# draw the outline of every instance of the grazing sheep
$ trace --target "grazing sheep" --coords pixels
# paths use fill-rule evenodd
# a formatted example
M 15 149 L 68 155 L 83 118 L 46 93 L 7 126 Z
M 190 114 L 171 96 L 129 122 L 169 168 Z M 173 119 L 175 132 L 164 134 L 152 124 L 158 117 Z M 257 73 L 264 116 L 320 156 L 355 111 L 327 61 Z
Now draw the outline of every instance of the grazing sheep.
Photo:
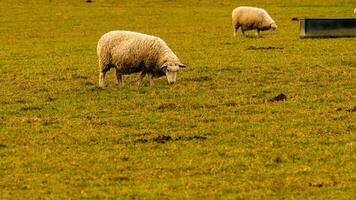
M 97 49 L 97 53 L 99 57 L 99 67 L 100 71 L 99 78 L 99 87 L 105 87 L 105 81 L 104 81 L 106 72 L 112 68 L 116 68 L 116 75 L 119 86 L 123 86 L 122 75 L 141 72 L 140 78 L 136 84 L 141 85 L 142 81 L 146 74 L 149 75 L 150 85 L 153 85 L 153 77 L 159 77 L 165 75 L 169 84 L 175 83 L 177 72 L 181 67 L 186 67 L 178 58 L 162 39 L 149 35 L 127 31 L 112 31 L 103 35 L 98 42 Z
M 277 27 L 276 23 L 264 9 L 253 7 L 242 6 L 235 8 L 232 12 L 232 17 L 233 35 L 236 36 L 237 29 L 238 30 L 241 26 L 241 31 L 243 35 L 245 35 L 244 31 L 256 29 L 256 35 L 259 36 L 260 31 L 268 30 L 270 29 L 274 32 L 276 31 Z

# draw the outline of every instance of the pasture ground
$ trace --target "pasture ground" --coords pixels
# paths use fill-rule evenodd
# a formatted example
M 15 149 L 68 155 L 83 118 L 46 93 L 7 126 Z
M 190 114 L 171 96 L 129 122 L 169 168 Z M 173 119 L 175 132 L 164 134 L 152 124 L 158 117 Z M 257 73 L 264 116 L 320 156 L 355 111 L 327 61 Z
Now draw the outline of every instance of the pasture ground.
M 356 111 L 356 59 L 356 38 L 320 39 L 299 39 L 299 22 L 291 21 L 291 17 L 353 17 L 354 0 L 291 0 L 250 1 L 174 0 L 135 1 L 95 0 L 90 4 L 84 1 L 20 0 L 0 0 L 0 199 L 238 199 L 354 199 L 356 192 L 355 151 Z M 163 77 L 155 80 L 155 86 L 135 86 L 138 75 L 124 76 L 125 86 L 118 89 L 113 70 L 107 74 L 107 88 L 102 89 L 97 86 L 98 76 L 96 45 L 100 36 L 106 32 L 120 29 L 142 32 L 162 37 L 188 67 L 179 73 L 177 85 L 169 86 Z M 264 31 L 261 38 L 253 38 L 254 32 L 248 32 L 250 37 L 232 37 L 230 13 L 239 4 L 264 7 L 280 26 L 276 35 Z M 268 101 L 281 93 L 287 96 L 287 101 Z

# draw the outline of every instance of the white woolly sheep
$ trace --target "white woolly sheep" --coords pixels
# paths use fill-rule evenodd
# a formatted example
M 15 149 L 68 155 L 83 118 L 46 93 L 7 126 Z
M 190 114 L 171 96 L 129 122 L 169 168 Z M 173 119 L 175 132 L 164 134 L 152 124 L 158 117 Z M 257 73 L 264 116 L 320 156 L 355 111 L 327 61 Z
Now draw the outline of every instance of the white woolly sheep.
M 264 9 L 253 7 L 252 7 L 243 6 L 235 8 L 232 12 L 232 17 L 233 35 L 236 36 L 237 29 L 238 30 L 241 26 L 241 31 L 243 35 L 245 35 L 244 31 L 256 29 L 256 35 L 259 36 L 261 30 L 262 31 L 268 30 L 270 29 L 274 32 L 276 31 L 277 27 L 276 23 Z
M 175 83 L 177 72 L 181 67 L 186 67 L 178 58 L 162 39 L 153 36 L 135 32 L 127 31 L 112 31 L 103 35 L 98 42 L 97 48 L 97 52 L 99 59 L 99 68 L 100 72 L 99 77 L 99 87 L 105 87 L 105 74 L 112 68 L 116 68 L 116 75 L 119 86 L 123 86 L 122 75 L 141 72 L 140 78 L 137 82 L 138 86 L 142 84 L 142 81 L 146 74 L 149 75 L 150 85 L 153 85 L 153 77 L 159 77 L 165 75 L 169 84 Z

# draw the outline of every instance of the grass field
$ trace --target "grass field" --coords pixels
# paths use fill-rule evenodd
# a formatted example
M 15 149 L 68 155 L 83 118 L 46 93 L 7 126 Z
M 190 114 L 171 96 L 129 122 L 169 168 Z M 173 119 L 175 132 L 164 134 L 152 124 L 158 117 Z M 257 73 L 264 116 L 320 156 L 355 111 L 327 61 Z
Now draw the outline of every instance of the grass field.
M 356 113 L 353 109 L 356 104 L 356 38 L 320 39 L 299 39 L 299 22 L 291 21 L 291 17 L 352 17 L 355 0 L 291 0 L 224 1 L 202 0 L 145 0 L 139 1 L 93 0 L 92 4 L 84 1 L 22 0 L 0 0 L 0 199 L 356 199 Z M 164 77 L 155 80 L 155 86 L 149 86 L 147 79 L 143 87 L 135 86 L 139 74 L 124 76 L 125 87 L 119 88 L 116 83 L 114 72 L 108 72 L 106 88 L 99 88 L 96 44 L 101 35 L 108 31 L 121 29 L 141 32 L 158 36 L 165 40 L 187 67 L 179 72 L 176 85 L 168 86 Z M 261 38 L 253 37 L 255 32 L 246 32 L 251 37 L 232 37 L 230 12 L 239 5 L 263 6 L 275 20 L 279 28 L 276 35 L 264 31 Z M 281 93 L 287 96 L 287 101 L 268 101 Z

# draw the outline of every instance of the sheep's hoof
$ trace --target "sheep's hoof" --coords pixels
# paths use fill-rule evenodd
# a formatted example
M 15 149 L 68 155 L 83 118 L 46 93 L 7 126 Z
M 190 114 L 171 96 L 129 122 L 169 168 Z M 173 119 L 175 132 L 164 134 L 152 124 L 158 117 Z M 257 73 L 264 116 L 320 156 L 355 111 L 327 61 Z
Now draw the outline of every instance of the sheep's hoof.
M 99 82 L 99 87 L 100 87 L 104 88 L 105 86 L 106 85 L 102 82 Z

